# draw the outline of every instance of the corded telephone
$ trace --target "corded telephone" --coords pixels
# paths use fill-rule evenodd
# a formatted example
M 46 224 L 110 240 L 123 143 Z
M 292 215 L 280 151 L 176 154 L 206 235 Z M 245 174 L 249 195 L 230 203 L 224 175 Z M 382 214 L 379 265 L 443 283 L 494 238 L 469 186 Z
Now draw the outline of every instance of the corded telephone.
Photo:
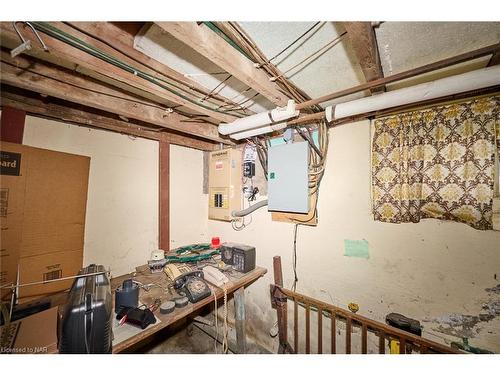
M 176 278 L 173 283 L 175 289 L 186 296 L 191 303 L 195 303 L 211 295 L 211 291 L 208 285 L 204 279 L 204 275 L 203 271 L 196 270 L 182 275 Z
M 220 271 L 214 267 L 209 265 L 210 266 L 205 266 L 203 269 L 204 275 L 204 279 L 214 285 L 218 287 L 220 287 L 224 284 L 230 281 L 229 280 L 221 271 Z

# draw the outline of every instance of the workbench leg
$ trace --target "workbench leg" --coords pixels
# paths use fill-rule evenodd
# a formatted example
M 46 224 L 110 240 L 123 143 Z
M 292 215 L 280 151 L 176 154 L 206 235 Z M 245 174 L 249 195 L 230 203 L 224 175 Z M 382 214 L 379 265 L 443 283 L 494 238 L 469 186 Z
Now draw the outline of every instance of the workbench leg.
M 245 319 L 245 308 L 244 291 L 244 287 L 241 287 L 234 292 L 234 297 L 235 319 L 236 330 L 237 348 L 238 354 L 246 354 L 246 342 Z

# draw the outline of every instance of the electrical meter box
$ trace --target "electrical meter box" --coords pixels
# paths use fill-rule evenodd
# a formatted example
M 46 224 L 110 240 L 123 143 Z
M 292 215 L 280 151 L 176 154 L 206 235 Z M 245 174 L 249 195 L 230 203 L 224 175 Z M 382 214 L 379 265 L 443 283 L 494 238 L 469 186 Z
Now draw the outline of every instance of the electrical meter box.
M 228 221 L 232 220 L 231 212 L 241 210 L 242 194 L 242 155 L 241 150 L 228 148 L 211 152 L 209 158 L 209 219 Z
M 268 148 L 268 211 L 272 211 L 296 213 L 309 213 L 309 207 L 308 169 L 309 151 L 309 146 L 308 142 L 293 142 L 295 143 L 285 144 L 274 146 Z

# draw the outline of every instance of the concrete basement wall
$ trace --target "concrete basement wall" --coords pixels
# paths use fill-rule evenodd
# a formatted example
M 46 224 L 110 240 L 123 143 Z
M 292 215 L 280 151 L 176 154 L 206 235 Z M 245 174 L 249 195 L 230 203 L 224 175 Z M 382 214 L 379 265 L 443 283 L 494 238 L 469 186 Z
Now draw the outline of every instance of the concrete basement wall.
M 133 271 L 136 265 L 144 264 L 149 257 L 151 251 L 158 248 L 158 143 L 154 141 L 131 137 L 110 132 L 90 129 L 30 116 L 26 116 L 23 144 L 41 148 L 87 156 L 91 157 L 85 230 L 84 253 L 84 264 L 97 263 L 111 268 L 112 275 L 117 276 Z
M 345 308 L 349 302 L 359 303 L 361 314 L 383 322 L 389 312 L 398 312 L 420 320 L 424 327 L 424 336 L 439 342 L 461 341 L 460 337 L 470 337 L 469 344 L 500 353 L 500 288 L 485 290 L 500 285 L 500 232 L 476 230 L 464 224 L 427 219 L 417 224 L 390 224 L 373 221 L 371 213 L 370 182 L 370 133 L 368 120 L 331 129 L 326 171 L 321 187 L 318 210 L 320 224 L 314 228 L 299 226 L 297 244 L 298 283 L 297 291 Z M 249 287 L 246 292 L 249 333 L 255 335 L 261 344 L 273 351 L 277 350 L 277 340 L 268 334 L 276 319 L 276 312 L 270 308 L 269 285 L 272 281 L 272 257 L 279 254 L 282 258 L 285 286 L 290 287 L 293 280 L 292 265 L 293 225 L 271 221 L 270 216 L 265 209 L 253 213 L 253 222 L 243 231 L 235 232 L 229 223 L 206 220 L 207 195 L 201 194 L 203 157 L 200 151 L 177 148 L 172 153 L 171 190 L 176 194 L 171 206 L 184 201 L 188 211 L 171 209 L 172 239 L 177 246 L 183 241 L 208 240 L 212 236 L 220 236 L 222 240 L 254 245 L 257 249 L 257 264 L 268 268 L 268 274 Z M 369 260 L 344 256 L 344 239 L 365 240 L 369 243 Z M 315 319 L 311 319 L 312 352 L 315 352 Z M 337 346 L 343 348 L 343 325 L 340 325 Z M 189 223 L 190 237 L 183 223 Z M 204 215 L 205 221 L 201 222 L 197 214 Z M 324 348 L 329 347 L 326 334 Z M 358 340 L 353 338 L 354 347 Z

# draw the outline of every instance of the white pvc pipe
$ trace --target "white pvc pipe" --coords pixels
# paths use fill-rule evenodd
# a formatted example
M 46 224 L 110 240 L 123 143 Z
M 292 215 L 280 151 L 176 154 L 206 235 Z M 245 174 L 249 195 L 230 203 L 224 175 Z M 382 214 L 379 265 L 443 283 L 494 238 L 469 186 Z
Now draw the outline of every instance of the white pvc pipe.
M 286 107 L 278 107 L 270 111 L 259 113 L 243 118 L 238 119 L 228 124 L 221 123 L 218 128 L 219 133 L 223 135 L 227 135 L 257 128 L 274 123 L 279 122 L 298 116 L 299 112 L 295 108 L 295 103 L 293 100 L 289 100 Z
M 330 121 L 355 115 L 389 108 L 418 102 L 488 87 L 500 85 L 500 65 L 494 66 L 421 84 L 410 87 L 392 91 L 339 104 L 335 106 L 330 106 L 325 109 L 326 119 Z
M 288 123 L 284 122 L 280 122 L 282 123 L 267 125 L 261 127 L 245 131 L 231 134 L 230 137 L 236 140 L 240 140 L 244 138 L 247 138 L 258 135 L 268 133 L 275 131 L 280 130 L 286 127 Z

